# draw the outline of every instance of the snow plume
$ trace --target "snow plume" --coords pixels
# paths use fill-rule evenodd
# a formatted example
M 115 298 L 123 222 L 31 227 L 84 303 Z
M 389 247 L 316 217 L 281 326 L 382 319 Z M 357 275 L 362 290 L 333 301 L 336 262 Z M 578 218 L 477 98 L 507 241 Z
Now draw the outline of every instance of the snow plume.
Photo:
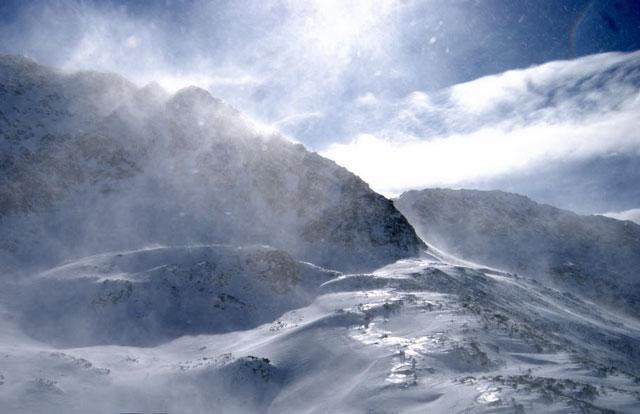
M 133 3 L 118 7 L 112 2 L 98 3 L 70 0 L 49 3 L 39 2 L 21 8 L 14 23 L 0 28 L 1 37 L 11 40 L 11 45 L 2 49 L 36 58 L 41 63 L 72 70 L 85 69 L 117 72 L 139 84 L 155 81 L 172 93 L 191 84 L 208 90 L 254 117 L 276 123 L 280 120 L 287 123 L 304 118 L 301 114 L 318 112 L 332 95 L 340 95 L 353 72 L 352 62 L 355 58 L 371 60 L 383 65 L 392 60 L 385 51 L 393 44 L 396 29 L 390 20 L 400 5 L 395 1 L 313 1 L 307 2 L 270 0 L 265 2 L 245 1 L 231 3 L 203 1 L 151 5 L 142 14 Z
M 3 238 L 0 242 L 0 268 L 17 269 L 103 252 L 132 249 L 155 244 L 166 246 L 220 243 L 242 244 L 255 243 L 274 245 L 304 260 L 340 270 L 369 268 L 418 253 L 422 245 L 411 226 L 386 198 L 372 192 L 368 185 L 348 171 L 261 126 L 252 124 L 237 110 L 199 87 L 187 87 L 170 96 L 156 85 L 138 88 L 117 75 L 83 72 L 67 75 L 20 57 L 2 56 L 0 60 L 0 83 L 10 98 L 0 103 L 0 108 L 5 115 L 0 121 L 8 139 L 0 141 L 1 166 L 0 187 Z
M 373 96 L 361 96 L 354 105 L 357 118 L 371 118 L 369 131 L 355 133 L 351 141 L 330 145 L 322 154 L 357 173 L 376 190 L 388 194 L 397 194 L 405 189 L 433 186 L 455 186 L 477 179 L 486 179 L 529 169 L 540 169 L 555 161 L 582 160 L 610 154 L 623 153 L 640 156 L 640 138 L 637 133 L 640 123 L 640 97 L 637 92 L 640 85 L 640 52 L 629 53 L 605 53 L 568 61 L 556 61 L 522 70 L 514 70 L 460 84 L 434 94 L 416 92 L 399 101 L 391 101 Z
M 217 64 L 214 69 L 211 60 L 192 50 L 175 50 L 186 33 L 174 33 L 167 28 L 175 25 L 162 24 L 168 17 L 159 12 L 142 16 L 125 7 L 115 7 L 110 3 L 97 4 L 90 2 L 62 1 L 42 4 L 38 2 L 24 7 L 14 26 L 22 28 L 20 35 L 10 26 L 4 27 L 4 36 L 13 40 L 15 44 L 14 51 L 37 59 L 39 63 L 50 64 L 70 71 L 83 70 L 93 70 L 117 72 L 140 84 L 155 81 L 170 92 L 193 85 L 209 88 L 240 88 L 261 83 L 256 77 L 234 66 Z M 181 17 L 191 23 L 195 17 L 187 13 Z M 60 27 L 70 28 L 60 31 Z

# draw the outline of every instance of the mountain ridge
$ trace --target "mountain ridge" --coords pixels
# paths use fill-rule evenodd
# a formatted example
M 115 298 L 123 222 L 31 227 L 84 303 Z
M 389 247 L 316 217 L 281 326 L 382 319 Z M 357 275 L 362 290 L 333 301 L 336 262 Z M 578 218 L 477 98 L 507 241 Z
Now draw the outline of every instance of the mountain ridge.
M 262 135 L 235 109 L 198 87 L 187 87 L 170 96 L 153 86 L 140 88 L 117 76 L 88 72 L 68 75 L 22 59 L 5 58 L 0 83 L 5 104 L 0 106 L 0 146 L 5 149 L 0 160 L 4 190 L 0 190 L 0 229 L 9 236 L 0 246 L 0 254 L 6 263 L 14 261 L 14 268 L 34 261 L 31 252 L 36 245 L 47 267 L 67 257 L 75 257 L 151 244 L 174 245 L 200 243 L 266 243 L 288 251 L 297 257 L 323 265 L 344 270 L 367 269 L 418 253 L 426 248 L 391 201 L 373 192 L 365 182 L 336 164 L 278 135 Z
M 50 413 L 178 412 L 182 413 L 417 412 L 634 412 L 640 404 L 640 321 L 583 297 L 579 289 L 559 289 L 539 278 L 464 262 L 424 244 L 394 202 L 372 191 L 368 184 L 337 164 L 275 134 L 262 134 L 238 111 L 199 88 L 187 88 L 171 96 L 152 84 L 139 89 L 110 76 L 78 74 L 82 80 L 37 66 L 7 82 L 6 70 L 0 77 L 0 259 L 0 412 L 33 414 Z M 480 231 L 447 232 L 463 242 L 477 240 L 489 229 L 504 237 L 533 219 L 536 225 L 548 224 L 553 207 L 536 205 L 528 198 L 490 193 L 489 208 L 427 209 L 445 222 L 460 223 L 478 211 L 498 220 Z M 577 265 L 599 265 L 591 256 L 582 254 Z M 558 240 L 572 247 L 571 230 Z M 510 219 L 509 206 L 519 213 Z
M 640 285 L 637 278 L 640 265 L 640 224 L 597 215 L 582 215 L 545 204 L 539 204 L 525 196 L 499 191 L 434 189 L 405 192 L 395 201 L 396 205 L 409 219 L 424 240 L 465 259 L 516 272 L 611 305 L 619 305 L 636 316 L 640 308 Z

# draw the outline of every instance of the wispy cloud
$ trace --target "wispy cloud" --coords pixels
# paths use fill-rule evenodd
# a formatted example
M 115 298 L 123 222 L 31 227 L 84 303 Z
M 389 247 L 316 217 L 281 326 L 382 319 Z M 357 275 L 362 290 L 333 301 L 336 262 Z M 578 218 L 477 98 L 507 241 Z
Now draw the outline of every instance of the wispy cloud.
M 150 3 L 143 13 L 136 13 L 136 6 L 119 6 L 112 2 L 64 0 L 53 2 L 38 2 L 23 6 L 13 24 L 0 27 L 0 35 L 10 44 L 13 51 L 26 54 L 42 62 L 70 70 L 87 69 L 117 72 L 139 84 L 154 81 L 171 90 L 194 84 L 207 89 L 264 122 L 276 122 L 284 119 L 299 120 L 298 115 L 322 112 L 342 97 L 355 80 L 367 78 L 372 64 L 377 68 L 393 68 L 395 59 L 390 54 L 399 35 L 400 25 L 393 19 L 405 6 L 397 0 L 367 1 L 316 0 L 303 2 L 288 0 L 217 2 L 198 0 L 191 2 L 167 2 L 167 7 Z M 292 122 L 281 122 L 280 127 L 286 130 L 297 126 Z M 380 71 L 379 76 L 370 74 L 378 80 L 385 76 Z
M 453 186 L 474 179 L 497 176 L 528 168 L 540 167 L 555 160 L 585 159 L 609 153 L 626 152 L 640 155 L 640 94 L 640 52 L 626 54 L 612 53 L 596 55 L 570 61 L 558 61 L 522 70 L 515 70 L 457 85 L 431 96 L 422 92 L 416 92 L 396 102 L 377 103 L 370 111 L 384 111 L 387 121 L 376 125 L 380 128 L 358 135 L 346 143 L 333 143 L 322 154 L 360 175 L 376 190 L 392 195 L 407 189 L 434 186 Z
M 522 6 L 502 7 L 505 27 L 495 27 L 492 7 L 472 1 L 447 2 L 400 0 L 366 1 L 315 0 L 304 2 L 289 0 L 190 1 L 134 2 L 77 0 L 21 2 L 12 21 L 0 24 L 1 50 L 26 54 L 41 62 L 70 70 L 91 69 L 119 72 L 140 85 L 154 80 L 170 91 L 194 84 L 203 87 L 245 112 L 267 131 L 279 130 L 357 172 L 377 190 L 391 195 L 408 188 L 438 185 L 457 186 L 472 180 L 503 176 L 525 169 L 542 168 L 555 159 L 569 160 L 637 150 L 637 125 L 640 52 L 597 54 L 573 60 L 555 61 L 519 70 L 503 70 L 546 61 L 552 55 L 568 56 L 555 42 L 556 50 L 534 35 L 542 23 L 551 34 L 547 38 L 560 39 L 564 29 L 548 19 L 547 12 L 522 20 Z M 598 51 L 601 34 L 594 23 L 594 32 L 583 29 Z M 633 35 L 636 23 L 629 20 L 623 27 Z M 466 82 L 482 74 L 503 72 Z M 524 49 L 519 46 L 524 37 L 530 36 Z M 627 46 L 636 44 L 631 34 Z
M 611 212 L 605 213 L 602 215 L 621 220 L 627 220 L 632 221 L 640 225 L 640 209 L 631 209 L 626 211 L 616 212 Z

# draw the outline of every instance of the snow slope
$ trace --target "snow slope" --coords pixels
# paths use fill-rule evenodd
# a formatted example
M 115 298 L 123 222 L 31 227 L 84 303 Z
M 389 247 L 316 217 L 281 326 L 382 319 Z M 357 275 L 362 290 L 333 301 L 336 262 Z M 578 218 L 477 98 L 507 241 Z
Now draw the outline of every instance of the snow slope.
M 18 282 L 15 286 L 18 292 L 5 299 L 8 306 L 19 311 L 21 327 L 35 338 L 47 340 L 57 345 L 77 346 L 103 343 L 118 344 L 150 345 L 187 334 L 223 332 L 251 328 L 273 320 L 286 311 L 306 305 L 312 301 L 318 285 L 336 274 L 293 259 L 287 253 L 264 246 L 253 246 L 241 248 L 226 246 L 197 246 L 176 248 L 156 248 L 124 253 L 99 255 L 72 262 Z
M 389 200 L 371 190 L 368 185 L 344 168 L 277 135 L 260 133 L 241 113 L 199 88 L 188 87 L 170 96 L 156 85 L 139 88 L 117 75 L 88 72 L 66 74 L 16 56 L 0 56 L 0 233 L 0 269 L 12 272 L 25 266 L 47 268 L 63 260 L 118 250 L 130 250 L 157 244 L 169 246 L 220 243 L 245 244 L 264 243 L 286 250 L 298 258 L 342 270 L 368 270 L 401 258 L 415 256 L 424 246 L 410 225 Z
M 339 274 L 291 260 L 287 255 L 265 247 L 202 246 L 188 249 L 158 249 L 99 256 L 68 263 L 15 286 L 12 296 L 22 298 L 22 309 L 9 308 L 2 314 L 0 336 L 0 411 L 9 413 L 154 412 L 194 413 L 277 412 L 415 413 L 422 412 L 635 412 L 640 406 L 640 323 L 588 302 L 504 272 L 448 264 L 429 257 L 400 261 L 369 274 Z M 123 345 L 122 332 L 107 329 L 98 336 L 103 345 L 55 347 L 49 343 L 60 343 L 60 332 L 41 330 L 37 341 L 23 331 L 36 312 L 51 321 L 59 311 L 58 300 L 88 289 L 87 284 L 103 286 L 118 280 L 144 284 L 126 296 L 89 288 L 91 298 L 107 298 L 108 305 L 101 300 L 68 301 L 65 309 L 101 327 L 105 320 L 117 318 L 122 308 L 133 309 L 137 301 L 144 301 L 147 312 L 160 312 L 181 302 L 189 311 L 172 313 L 177 319 L 199 314 L 198 328 L 167 318 L 160 332 L 169 333 L 167 340 L 145 347 Z M 178 296 L 188 293 L 192 301 L 167 298 L 167 280 L 178 283 Z M 28 304 L 28 295 L 40 296 L 37 285 L 52 293 L 55 299 Z M 273 256 L 283 269 L 298 268 L 298 278 L 280 270 L 268 273 Z M 210 291 L 209 302 L 193 291 L 198 279 Z M 215 307 L 222 292 L 238 300 L 226 302 L 227 310 Z M 256 305 L 255 312 L 236 308 L 239 301 Z M 207 322 L 224 314 L 227 322 L 223 327 Z M 121 324 L 123 332 L 134 332 L 134 323 Z M 219 284 L 221 275 L 232 269 L 225 284 Z M 267 290 L 273 298 L 265 303 L 260 295 Z
M 462 258 L 523 274 L 573 293 L 586 296 L 601 303 L 618 307 L 637 317 L 640 311 L 640 226 L 630 221 L 621 221 L 601 216 L 586 216 L 535 202 L 525 196 L 497 191 L 427 189 L 420 191 L 410 191 L 403 194 L 395 201 L 396 206 L 410 221 L 424 240 Z
M 216 413 L 609 412 L 632 412 L 640 410 L 640 324 L 637 319 L 526 278 L 465 262 L 426 246 L 391 201 L 371 191 L 367 184 L 343 168 L 283 138 L 259 133 L 240 113 L 199 88 L 186 88 L 171 96 L 152 84 L 141 89 L 116 75 L 89 72 L 65 74 L 18 57 L 0 55 L 0 413 L 121 413 L 125 412 Z M 634 257 L 618 237 L 609 258 Z M 574 266 L 600 267 L 593 255 L 578 255 Z M 584 279 L 584 286 L 607 287 L 612 279 Z M 562 235 L 585 235 L 575 226 Z M 613 234 L 634 240 L 633 230 Z M 464 240 L 479 236 L 471 232 L 459 234 Z

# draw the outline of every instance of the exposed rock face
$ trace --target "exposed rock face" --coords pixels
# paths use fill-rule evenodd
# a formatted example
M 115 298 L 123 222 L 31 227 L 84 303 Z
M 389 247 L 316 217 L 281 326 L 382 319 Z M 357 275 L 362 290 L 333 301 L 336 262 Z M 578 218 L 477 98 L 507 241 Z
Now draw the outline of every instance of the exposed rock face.
M 640 308 L 640 226 L 630 221 L 620 221 L 601 216 L 584 216 L 550 206 L 536 203 L 524 196 L 496 191 L 428 189 L 420 191 L 410 191 L 401 195 L 394 204 L 409 219 L 423 239 L 465 259 L 518 272 L 543 280 L 550 281 L 565 289 L 582 294 L 599 301 L 620 306 L 636 315 Z
M 0 61 L 0 197 L 0 268 L 11 269 L 28 265 L 49 264 L 64 259 L 120 249 L 133 249 L 152 244 L 172 245 L 222 243 L 265 243 L 281 248 L 302 259 L 341 270 L 364 270 L 418 253 L 424 247 L 409 224 L 388 199 L 372 191 L 363 181 L 338 165 L 278 136 L 261 134 L 240 113 L 200 88 L 188 87 L 171 96 L 153 84 L 140 89 L 117 75 L 88 72 L 64 74 L 15 56 L 1 56 Z

